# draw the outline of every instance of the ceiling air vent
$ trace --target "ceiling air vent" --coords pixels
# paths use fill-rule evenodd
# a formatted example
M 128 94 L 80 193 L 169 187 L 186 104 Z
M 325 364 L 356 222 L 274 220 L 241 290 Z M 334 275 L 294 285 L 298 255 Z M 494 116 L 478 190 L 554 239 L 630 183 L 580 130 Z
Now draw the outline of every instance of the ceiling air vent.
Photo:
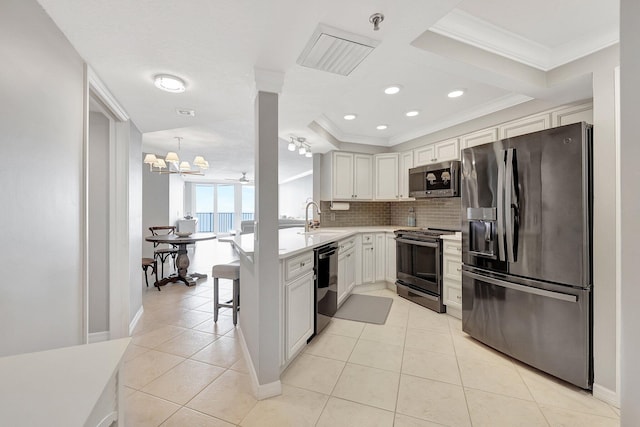
M 305 47 L 298 59 L 297 63 L 303 66 L 319 70 L 346 76 L 350 74 L 369 54 L 379 43 L 379 41 L 321 24 L 320 24 Z

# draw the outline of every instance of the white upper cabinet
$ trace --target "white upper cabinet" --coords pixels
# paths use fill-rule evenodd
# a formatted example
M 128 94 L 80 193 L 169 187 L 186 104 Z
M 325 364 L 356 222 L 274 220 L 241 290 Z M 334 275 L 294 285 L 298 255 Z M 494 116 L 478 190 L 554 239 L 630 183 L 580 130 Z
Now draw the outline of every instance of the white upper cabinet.
M 364 154 L 354 154 L 354 198 L 358 200 L 365 199 L 373 199 L 372 182 L 372 156 Z
M 433 145 L 429 145 L 427 146 L 421 147 L 414 150 L 414 166 L 419 166 L 428 164 L 434 162 L 435 156 L 435 151 Z
M 581 122 L 585 122 L 591 124 L 593 123 L 593 107 L 592 103 L 588 103 L 571 106 L 552 112 L 552 122 L 554 127 L 566 125 Z
M 461 148 L 463 149 L 472 147 L 484 144 L 493 142 L 498 140 L 498 128 L 489 128 L 469 134 L 465 135 L 461 137 Z
M 550 128 L 551 126 L 551 114 L 545 113 L 546 114 L 535 115 L 501 125 L 499 128 L 500 137 L 501 139 L 513 137 L 538 131 Z
M 409 169 L 414 167 L 414 154 L 412 150 L 407 152 L 403 152 L 399 154 L 399 173 L 398 186 L 399 198 L 402 200 L 413 199 L 409 197 Z
M 333 152 L 333 174 L 332 178 L 333 198 L 338 199 L 351 199 L 353 196 L 353 168 L 354 162 L 352 153 Z
M 373 156 L 368 154 L 358 154 L 335 151 L 324 156 L 323 163 L 323 190 L 322 199 L 327 200 L 371 200 L 373 197 L 373 185 L 372 181 L 373 165 Z
M 460 147 L 458 138 L 448 140 L 439 142 L 434 144 L 435 158 L 435 162 L 441 162 L 460 159 Z
M 455 138 L 443 141 L 416 149 L 414 151 L 414 166 L 418 166 L 452 160 L 458 160 L 460 157 L 460 147 L 458 138 Z
M 374 156 L 375 166 L 374 172 L 375 186 L 375 199 L 380 200 L 399 199 L 399 187 L 398 183 L 399 177 L 399 157 L 397 153 L 387 153 L 385 154 L 378 154 Z

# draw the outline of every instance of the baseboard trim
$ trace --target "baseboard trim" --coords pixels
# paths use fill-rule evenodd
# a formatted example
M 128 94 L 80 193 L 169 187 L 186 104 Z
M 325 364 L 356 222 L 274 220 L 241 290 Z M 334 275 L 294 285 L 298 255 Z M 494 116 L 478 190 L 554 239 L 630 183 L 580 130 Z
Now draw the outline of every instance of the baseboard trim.
M 604 402 L 614 406 L 617 408 L 620 408 L 620 396 L 614 391 L 595 383 L 593 385 L 593 396 L 598 399 Z
M 252 389 L 254 396 L 257 400 L 261 400 L 282 394 L 282 384 L 279 380 L 263 385 L 259 384 L 256 372 L 244 337 L 240 325 L 236 326 L 236 327 L 244 358 L 249 371 Z
M 142 305 L 141 305 L 133 319 L 131 321 L 129 325 L 129 335 L 130 337 L 133 333 L 133 329 L 134 330 L 144 311 L 144 309 Z
M 110 340 L 110 332 L 108 331 L 102 331 L 104 332 L 100 332 L 90 333 L 88 335 L 88 342 L 89 344 L 94 343 L 106 341 Z
M 372 283 L 356 285 L 354 288 L 353 293 L 357 293 L 368 292 L 377 290 L 381 290 L 385 289 L 387 285 L 385 284 L 388 282 L 375 282 L 377 283 Z

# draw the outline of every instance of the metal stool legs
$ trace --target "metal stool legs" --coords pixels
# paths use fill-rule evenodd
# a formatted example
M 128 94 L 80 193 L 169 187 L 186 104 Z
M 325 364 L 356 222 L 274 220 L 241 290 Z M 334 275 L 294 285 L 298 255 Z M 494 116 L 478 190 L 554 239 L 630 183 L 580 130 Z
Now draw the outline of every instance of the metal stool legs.
M 233 324 L 237 326 L 237 315 L 239 308 L 239 289 L 240 283 L 239 279 L 233 279 L 233 298 L 231 304 L 219 302 L 219 278 L 214 276 L 214 322 L 217 322 L 218 318 L 219 308 L 232 308 L 233 312 Z

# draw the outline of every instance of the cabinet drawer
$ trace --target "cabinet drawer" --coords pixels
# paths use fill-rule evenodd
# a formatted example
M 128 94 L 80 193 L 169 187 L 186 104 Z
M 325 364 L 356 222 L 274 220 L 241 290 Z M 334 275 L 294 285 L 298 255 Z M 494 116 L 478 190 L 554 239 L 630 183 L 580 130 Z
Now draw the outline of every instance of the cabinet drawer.
M 443 251 L 445 254 L 449 254 L 461 256 L 462 251 L 461 248 L 461 242 L 457 241 L 443 240 Z
M 348 251 L 352 248 L 354 247 L 356 238 L 357 237 L 353 236 L 349 238 L 338 242 L 338 246 L 339 252 L 340 254 L 344 253 Z
M 285 260 L 285 280 L 289 281 L 313 269 L 314 260 L 313 255 L 313 250 L 305 253 L 295 256 Z
M 461 282 L 462 278 L 461 272 L 462 268 L 461 258 L 457 257 L 445 255 L 443 258 L 443 276 L 445 279 L 449 279 Z
M 362 244 L 365 245 L 369 245 L 374 243 L 374 235 L 372 234 L 367 233 L 362 235 Z
M 460 308 L 462 305 L 462 290 L 460 284 L 444 284 L 445 300 L 445 305 Z

